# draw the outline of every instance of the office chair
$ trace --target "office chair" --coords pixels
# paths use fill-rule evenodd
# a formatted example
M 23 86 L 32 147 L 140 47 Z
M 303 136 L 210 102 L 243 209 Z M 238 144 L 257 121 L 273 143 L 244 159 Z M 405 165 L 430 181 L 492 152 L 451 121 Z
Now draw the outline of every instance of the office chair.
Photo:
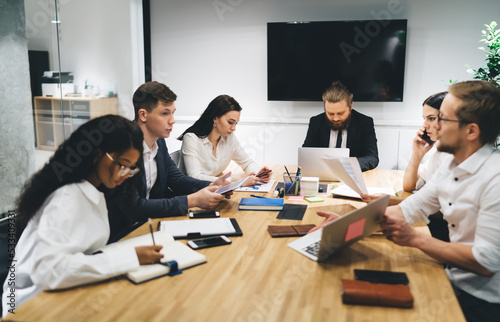
M 170 153 L 170 156 L 174 162 L 178 169 L 179 167 L 179 166 L 181 155 L 181 150 L 177 150 L 177 151 Z

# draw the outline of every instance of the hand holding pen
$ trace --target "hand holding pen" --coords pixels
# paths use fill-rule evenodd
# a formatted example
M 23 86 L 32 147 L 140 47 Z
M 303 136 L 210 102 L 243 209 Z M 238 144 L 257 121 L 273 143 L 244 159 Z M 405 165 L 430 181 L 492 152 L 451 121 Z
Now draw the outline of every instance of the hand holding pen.
M 257 173 L 256 177 L 260 179 L 258 180 L 261 182 L 268 183 L 272 174 L 272 170 L 266 167 L 264 167 Z
M 136 252 L 140 265 L 149 264 L 155 263 L 161 261 L 159 260 L 165 256 L 159 252 L 164 247 L 161 245 L 156 245 L 154 237 L 152 224 L 151 217 L 148 220 L 153 246 L 141 246 L 135 247 Z

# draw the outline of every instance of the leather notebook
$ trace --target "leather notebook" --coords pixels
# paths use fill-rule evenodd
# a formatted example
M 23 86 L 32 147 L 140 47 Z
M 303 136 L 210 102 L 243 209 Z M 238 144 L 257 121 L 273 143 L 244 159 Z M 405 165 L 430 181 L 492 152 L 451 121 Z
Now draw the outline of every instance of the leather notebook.
M 389 306 L 407 308 L 413 307 L 413 297 L 408 286 L 401 284 L 390 284 L 374 283 L 363 281 L 341 279 L 341 292 L 343 303 L 348 304 L 358 304 L 382 306 Z
M 304 225 L 270 225 L 268 226 L 268 230 L 272 237 L 285 237 L 302 236 L 306 235 L 308 231 L 315 227 L 315 225 L 311 224 L 308 224 Z

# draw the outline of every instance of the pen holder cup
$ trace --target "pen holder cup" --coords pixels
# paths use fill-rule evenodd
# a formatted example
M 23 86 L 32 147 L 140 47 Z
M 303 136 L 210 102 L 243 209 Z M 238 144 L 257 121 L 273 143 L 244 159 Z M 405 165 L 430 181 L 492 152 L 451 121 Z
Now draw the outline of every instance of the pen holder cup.
M 288 174 L 287 172 L 283 173 L 283 177 L 285 186 L 285 195 L 289 195 L 294 196 L 300 195 L 300 190 L 301 174 L 292 173 Z

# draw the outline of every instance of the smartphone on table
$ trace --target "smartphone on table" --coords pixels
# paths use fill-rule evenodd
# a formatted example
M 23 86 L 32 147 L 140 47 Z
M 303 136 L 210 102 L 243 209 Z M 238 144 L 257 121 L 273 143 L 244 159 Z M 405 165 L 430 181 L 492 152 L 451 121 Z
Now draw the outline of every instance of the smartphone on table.
M 189 246 L 194 249 L 199 249 L 217 246 L 226 245 L 231 243 L 231 240 L 227 237 L 223 235 L 219 236 L 217 236 L 204 238 L 193 240 L 187 242 L 188 246 Z
M 198 218 L 218 218 L 221 216 L 220 215 L 219 211 L 209 210 L 189 210 L 189 218 L 195 219 Z
M 359 280 L 366 281 L 374 283 L 395 284 L 401 284 L 408 285 L 409 281 L 406 273 L 402 272 L 383 271 L 377 270 L 372 270 L 354 269 L 355 280 Z

